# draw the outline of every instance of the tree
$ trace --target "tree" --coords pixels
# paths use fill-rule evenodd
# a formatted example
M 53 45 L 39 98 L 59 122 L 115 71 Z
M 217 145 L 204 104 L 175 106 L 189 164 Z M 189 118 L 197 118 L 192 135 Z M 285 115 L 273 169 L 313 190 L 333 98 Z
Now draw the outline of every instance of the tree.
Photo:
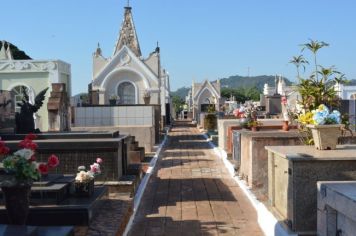
M 308 49 L 309 50 L 313 53 L 314 57 L 315 71 L 315 77 L 317 81 L 318 79 L 318 73 L 317 57 L 317 53 L 319 50 L 320 49 L 324 47 L 328 46 L 330 45 L 322 41 L 320 42 L 316 40 L 315 41 L 310 39 L 310 41 L 311 42 L 300 45 L 302 46 L 302 51 L 304 51 L 304 49 Z
M 302 56 L 304 55 L 301 55 L 297 56 L 293 56 L 292 60 L 288 63 L 291 63 L 295 65 L 297 70 L 297 75 L 298 79 L 300 78 L 300 74 L 299 67 L 302 66 L 304 71 L 305 71 L 305 64 L 309 64 L 309 62 Z
M 184 104 L 185 104 L 184 100 L 180 97 L 176 95 L 173 95 L 172 98 L 172 102 L 176 112 L 178 112 L 178 113 L 182 111 L 183 109 Z

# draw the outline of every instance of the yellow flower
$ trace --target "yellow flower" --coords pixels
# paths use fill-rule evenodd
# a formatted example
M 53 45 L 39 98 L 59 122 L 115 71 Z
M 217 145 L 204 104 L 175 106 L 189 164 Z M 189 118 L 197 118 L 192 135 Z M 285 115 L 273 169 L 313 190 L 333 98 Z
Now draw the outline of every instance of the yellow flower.
M 313 113 L 311 112 L 307 112 L 307 113 L 299 115 L 298 120 L 300 122 L 303 124 L 314 124 L 313 117 Z

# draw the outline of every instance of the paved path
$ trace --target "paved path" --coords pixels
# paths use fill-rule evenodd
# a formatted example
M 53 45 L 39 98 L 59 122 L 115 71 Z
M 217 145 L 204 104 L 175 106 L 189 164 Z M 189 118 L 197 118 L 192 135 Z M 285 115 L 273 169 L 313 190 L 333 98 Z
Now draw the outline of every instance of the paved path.
M 129 236 L 184 235 L 237 235 L 256 236 L 263 235 L 257 223 L 256 214 L 252 206 L 241 190 L 228 173 L 223 163 L 214 153 L 197 129 L 184 122 L 177 122 L 169 134 L 169 139 L 162 151 L 154 172 L 150 179 L 142 198 L 142 201 L 135 218 Z

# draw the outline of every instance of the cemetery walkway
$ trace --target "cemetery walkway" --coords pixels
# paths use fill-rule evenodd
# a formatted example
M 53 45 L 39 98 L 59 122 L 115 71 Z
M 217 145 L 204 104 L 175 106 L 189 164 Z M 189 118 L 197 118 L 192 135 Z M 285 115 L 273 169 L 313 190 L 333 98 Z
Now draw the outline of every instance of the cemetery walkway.
M 155 169 L 147 185 L 138 211 L 134 219 L 132 227 L 128 235 L 132 236 L 183 235 L 235 235 L 258 236 L 263 234 L 257 223 L 256 212 L 237 184 L 229 174 L 222 161 L 215 154 L 208 143 L 195 127 L 186 122 L 177 121 L 170 132 L 166 145 L 163 148 Z

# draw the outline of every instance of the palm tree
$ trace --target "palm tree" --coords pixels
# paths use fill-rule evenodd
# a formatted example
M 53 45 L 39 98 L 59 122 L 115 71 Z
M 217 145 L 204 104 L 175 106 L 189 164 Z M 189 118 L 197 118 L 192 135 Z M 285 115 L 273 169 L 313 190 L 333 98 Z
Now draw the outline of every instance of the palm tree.
M 316 40 L 315 41 L 310 39 L 310 42 L 305 44 L 300 45 L 303 47 L 302 50 L 306 49 L 310 50 L 313 54 L 314 55 L 315 71 L 315 77 L 318 82 L 317 58 L 316 55 L 319 49 L 330 45 L 322 41 L 320 41 L 320 42 Z
M 309 62 L 302 56 L 304 55 L 301 55 L 297 56 L 293 56 L 289 63 L 291 63 L 295 65 L 297 69 L 297 76 L 299 80 L 300 76 L 299 67 L 301 66 L 303 67 L 303 71 L 305 71 L 305 65 L 303 64 L 309 64 Z

